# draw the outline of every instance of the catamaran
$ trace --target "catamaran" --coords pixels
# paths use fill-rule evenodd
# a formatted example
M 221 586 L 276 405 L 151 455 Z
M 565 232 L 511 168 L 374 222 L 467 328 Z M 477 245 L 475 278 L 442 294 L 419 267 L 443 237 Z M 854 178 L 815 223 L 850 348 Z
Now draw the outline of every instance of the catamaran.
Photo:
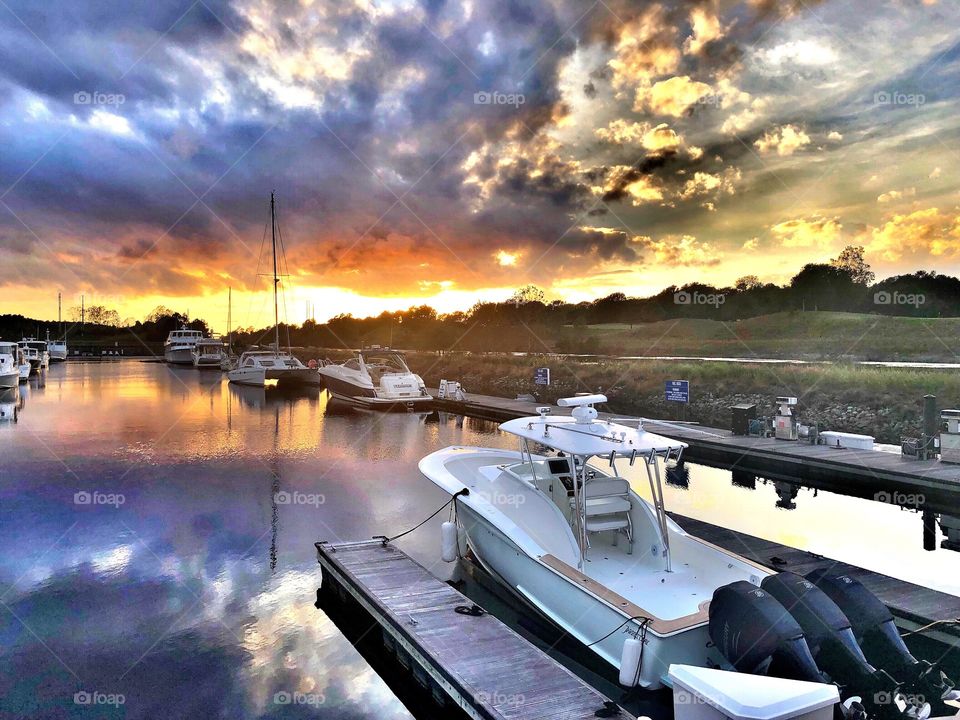
M 270 350 L 253 350 L 242 353 L 236 366 L 227 372 L 229 381 L 235 383 L 263 387 L 269 380 L 284 385 L 304 385 L 319 386 L 322 381 L 316 370 L 307 367 L 287 349 L 281 350 L 279 326 L 279 303 L 278 298 L 280 282 L 278 267 L 277 245 L 279 228 L 276 215 L 275 196 L 272 192 L 270 201 L 275 323 L 274 330 L 274 342 Z
M 503 422 L 500 429 L 519 438 L 519 451 L 477 447 L 450 447 L 430 454 L 419 462 L 420 472 L 449 494 L 469 492 L 456 498 L 459 532 L 482 567 L 530 607 L 591 649 L 601 660 L 621 672 L 621 684 L 655 689 L 664 684 L 671 663 L 703 666 L 720 659 L 708 637 L 708 605 L 715 589 L 741 579 L 757 586 L 771 571 L 688 534 L 665 513 L 661 474 L 665 465 L 679 461 L 686 444 L 636 427 L 598 419 L 594 404 L 607 401 L 603 394 L 561 399 L 558 405 L 573 408 L 571 416 L 551 416 L 549 407 L 538 408 L 540 415 Z M 622 465 L 638 463 L 645 468 L 652 502 L 642 498 L 619 472 Z

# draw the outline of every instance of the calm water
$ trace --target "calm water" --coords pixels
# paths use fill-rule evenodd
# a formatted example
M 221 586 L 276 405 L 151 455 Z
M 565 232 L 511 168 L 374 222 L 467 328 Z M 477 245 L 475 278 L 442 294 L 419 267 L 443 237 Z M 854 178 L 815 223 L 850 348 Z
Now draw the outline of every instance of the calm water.
M 381 415 L 337 409 L 320 392 L 291 394 L 235 388 L 213 373 L 128 361 L 53 366 L 44 387 L 25 387 L 18 422 L 0 421 L 0 717 L 232 717 L 405 718 L 410 714 L 326 617 L 313 607 L 319 576 L 313 541 L 348 540 L 398 532 L 417 523 L 448 499 L 417 473 L 416 463 L 425 453 L 450 444 L 514 445 L 489 423 L 400 414 Z M 671 509 L 960 594 L 959 556 L 945 551 L 922 553 L 920 517 L 891 507 L 825 494 L 800 493 L 797 511 L 776 510 L 774 489 L 762 486 L 753 491 L 732 487 L 727 472 L 692 466 L 689 490 L 668 490 Z M 446 579 L 454 569 L 437 562 L 440 518 L 399 542 L 404 549 Z M 123 694 L 124 705 L 81 705 L 73 697 L 79 693 L 98 693 L 98 703 Z M 306 704 L 282 704 L 277 693 L 300 693 Z

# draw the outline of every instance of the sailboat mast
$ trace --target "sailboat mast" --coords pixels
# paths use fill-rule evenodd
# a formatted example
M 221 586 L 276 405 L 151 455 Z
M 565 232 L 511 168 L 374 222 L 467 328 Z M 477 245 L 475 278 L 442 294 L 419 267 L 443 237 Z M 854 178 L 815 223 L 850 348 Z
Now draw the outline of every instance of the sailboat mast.
M 232 351 L 232 287 L 228 287 L 228 353 Z
M 274 192 L 271 192 L 271 219 L 272 241 L 273 258 L 274 292 L 275 326 L 275 351 L 278 355 L 280 350 L 279 337 L 278 295 L 279 280 L 277 262 L 276 233 L 276 227 L 275 202 Z

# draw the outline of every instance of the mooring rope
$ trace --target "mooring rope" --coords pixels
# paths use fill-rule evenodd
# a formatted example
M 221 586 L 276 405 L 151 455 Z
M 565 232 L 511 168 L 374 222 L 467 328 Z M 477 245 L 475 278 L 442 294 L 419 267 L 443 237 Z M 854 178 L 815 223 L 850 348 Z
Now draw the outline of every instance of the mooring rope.
M 384 535 L 373 536 L 373 539 L 381 540 L 384 546 L 418 529 L 428 522 L 453 503 L 455 503 L 456 499 L 461 496 L 466 496 L 470 494 L 469 488 L 464 488 L 452 496 L 450 500 L 445 503 L 429 516 L 412 528 L 392 537 L 382 536 Z

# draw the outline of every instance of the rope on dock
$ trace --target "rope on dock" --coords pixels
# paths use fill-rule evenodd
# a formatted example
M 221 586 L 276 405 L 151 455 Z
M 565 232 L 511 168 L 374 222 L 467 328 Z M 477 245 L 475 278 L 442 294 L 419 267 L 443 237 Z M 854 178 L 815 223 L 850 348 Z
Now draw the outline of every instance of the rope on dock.
M 384 546 L 418 529 L 453 503 L 455 503 L 456 499 L 461 496 L 465 496 L 470 494 L 469 488 L 463 488 L 452 496 L 450 500 L 443 504 L 443 505 L 417 525 L 399 534 L 392 537 L 382 536 L 384 535 L 373 536 L 373 539 L 381 541 Z
M 955 619 L 947 619 L 935 621 L 913 631 L 902 633 L 904 637 L 920 633 L 941 624 L 956 624 L 960 623 L 960 618 Z

